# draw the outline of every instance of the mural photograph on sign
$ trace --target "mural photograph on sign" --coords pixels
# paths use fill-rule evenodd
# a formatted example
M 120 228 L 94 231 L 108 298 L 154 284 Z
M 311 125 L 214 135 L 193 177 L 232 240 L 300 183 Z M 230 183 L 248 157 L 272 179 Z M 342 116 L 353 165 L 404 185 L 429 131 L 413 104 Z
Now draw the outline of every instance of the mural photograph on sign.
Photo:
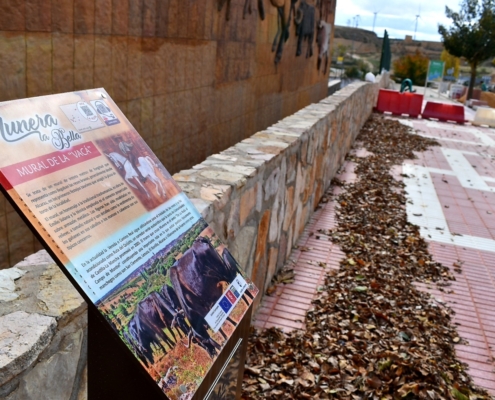
M 103 89 L 85 91 L 0 103 L 0 183 L 4 192 L 10 197 L 87 299 L 94 304 L 137 360 L 168 398 L 182 400 L 191 398 L 253 301 L 258 291 L 225 247 L 178 186 L 156 156 Z
M 106 157 L 115 167 L 130 189 L 143 205 L 149 210 L 153 209 L 162 204 L 178 193 L 178 189 L 167 170 L 163 166 L 151 150 L 135 131 L 129 131 L 107 138 L 95 141 L 98 147 Z

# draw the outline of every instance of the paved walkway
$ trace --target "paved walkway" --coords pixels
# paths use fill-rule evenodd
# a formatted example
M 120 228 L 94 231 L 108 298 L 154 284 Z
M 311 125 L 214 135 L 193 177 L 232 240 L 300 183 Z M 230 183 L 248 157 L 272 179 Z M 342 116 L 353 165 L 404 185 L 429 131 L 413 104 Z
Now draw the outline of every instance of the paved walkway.
M 403 178 L 410 201 L 407 205 L 408 220 L 420 227 L 422 236 L 430 243 L 429 249 L 435 260 L 449 267 L 457 280 L 443 292 L 425 285 L 418 285 L 449 305 L 455 312 L 454 321 L 458 326 L 459 335 L 467 342 L 456 346 L 457 356 L 470 365 L 470 374 L 478 385 L 484 387 L 495 395 L 495 130 L 484 128 L 418 120 L 401 121 L 414 128 L 419 134 L 437 139 L 441 145 L 418 155 L 419 159 L 403 166 L 401 172 L 409 177 Z
M 421 227 L 421 234 L 429 243 L 429 248 L 435 260 L 451 268 L 457 280 L 443 292 L 436 290 L 434 286 L 418 285 L 420 289 L 429 291 L 440 301 L 447 303 L 455 312 L 454 322 L 458 325 L 459 334 L 464 341 L 456 346 L 458 357 L 470 365 L 470 373 L 476 383 L 495 395 L 495 130 L 483 128 L 419 120 L 400 120 L 420 134 L 437 139 L 441 145 L 418 155 L 420 159 L 409 162 L 394 170 L 396 177 L 404 180 L 409 199 L 407 207 L 408 219 Z M 337 246 L 328 241 L 317 240 L 318 228 L 331 229 L 334 225 L 334 201 L 328 201 L 311 219 L 291 257 L 296 272 L 295 283 L 288 285 L 279 285 L 271 296 L 265 296 L 254 323 L 259 328 L 277 326 L 286 331 L 294 329 L 303 329 L 304 314 L 311 306 L 311 300 L 324 280 L 324 274 L 330 269 L 337 269 L 343 254 Z M 340 179 L 349 181 L 355 178 L 351 164 L 346 164 Z M 402 179 L 401 174 L 408 175 Z
M 315 212 L 305 229 L 292 253 L 289 261 L 286 265 L 287 268 L 293 268 L 295 273 L 294 283 L 288 284 L 279 284 L 273 294 L 264 296 L 262 303 L 255 317 L 253 325 L 258 328 L 278 327 L 286 332 L 296 329 L 304 329 L 304 318 L 306 313 L 311 307 L 311 302 L 318 291 L 318 287 L 324 285 L 325 275 L 331 270 L 338 270 L 340 260 L 345 256 L 338 246 L 327 240 L 317 239 L 316 236 L 324 237 L 325 235 L 317 231 L 321 229 L 332 229 L 336 226 L 334 212 L 336 203 L 330 199 L 327 203 L 323 203 L 320 209 Z M 346 162 L 338 178 L 344 181 L 353 181 L 356 177 L 353 171 L 353 164 Z M 341 189 L 337 187 L 332 189 L 332 194 L 337 194 Z

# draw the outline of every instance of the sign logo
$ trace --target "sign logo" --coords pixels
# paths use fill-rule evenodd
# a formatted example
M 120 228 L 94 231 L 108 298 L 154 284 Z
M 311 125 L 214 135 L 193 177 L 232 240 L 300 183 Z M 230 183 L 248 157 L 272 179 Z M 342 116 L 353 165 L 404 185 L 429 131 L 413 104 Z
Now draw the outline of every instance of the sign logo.
M 236 302 L 238 296 L 237 296 L 233 293 L 232 288 L 231 289 L 227 291 L 225 295 L 229 300 L 232 304 Z
M 105 101 L 101 100 L 94 100 L 92 101 L 91 102 L 92 106 L 94 107 L 107 126 L 111 126 L 120 123 L 119 119 L 116 116 L 111 110 L 108 106 Z
M 0 117 L 0 134 L 4 141 L 11 143 L 19 141 L 33 135 L 37 135 L 40 141 L 49 141 L 49 136 L 41 132 L 41 128 L 47 129 L 58 125 L 58 120 L 48 113 L 43 118 L 37 114 L 35 116 L 27 119 L 16 120 L 9 122 L 4 121 L 2 117 Z
M 220 301 L 219 305 L 223 310 L 226 314 L 229 311 L 232 306 L 232 304 L 226 296 L 224 296 Z

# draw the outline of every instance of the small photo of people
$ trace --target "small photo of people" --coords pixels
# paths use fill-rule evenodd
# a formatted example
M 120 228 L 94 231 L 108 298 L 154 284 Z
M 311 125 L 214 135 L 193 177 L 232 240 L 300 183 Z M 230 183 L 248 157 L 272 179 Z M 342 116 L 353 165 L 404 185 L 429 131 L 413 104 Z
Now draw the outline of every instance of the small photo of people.
M 170 199 L 179 193 L 180 189 L 165 168 L 145 142 L 136 131 L 129 131 L 124 133 L 120 133 L 111 137 L 96 141 L 96 144 L 126 182 L 136 196 L 148 211 L 152 210 Z

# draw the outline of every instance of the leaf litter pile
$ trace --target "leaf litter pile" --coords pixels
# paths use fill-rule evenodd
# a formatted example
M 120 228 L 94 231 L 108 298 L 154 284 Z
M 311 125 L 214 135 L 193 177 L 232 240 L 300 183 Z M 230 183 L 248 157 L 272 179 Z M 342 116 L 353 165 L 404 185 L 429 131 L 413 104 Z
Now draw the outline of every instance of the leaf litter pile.
M 407 127 L 378 115 L 372 115 L 357 138 L 364 148 L 373 154 L 365 158 L 346 157 L 356 164 L 357 183 L 333 182 L 346 190 L 335 198 L 337 204 L 337 229 L 324 231 L 319 240 L 331 240 L 339 244 L 346 255 L 338 271 L 327 275 L 326 280 L 305 319 L 306 332 L 296 331 L 286 334 L 275 328 L 253 332 L 250 338 L 243 388 L 243 399 L 453 399 L 458 400 L 491 398 L 485 391 L 475 386 L 466 371 L 467 367 L 455 357 L 454 344 L 461 341 L 451 320 L 451 311 L 427 294 L 419 291 L 413 286 L 414 281 L 435 282 L 442 291 L 454 279 L 447 268 L 434 261 L 428 252 L 426 242 L 420 237 L 418 227 L 408 223 L 405 210 L 406 199 L 402 183 L 395 180 L 390 173 L 391 168 L 415 157 L 413 151 L 424 151 L 437 142 L 411 133 Z

